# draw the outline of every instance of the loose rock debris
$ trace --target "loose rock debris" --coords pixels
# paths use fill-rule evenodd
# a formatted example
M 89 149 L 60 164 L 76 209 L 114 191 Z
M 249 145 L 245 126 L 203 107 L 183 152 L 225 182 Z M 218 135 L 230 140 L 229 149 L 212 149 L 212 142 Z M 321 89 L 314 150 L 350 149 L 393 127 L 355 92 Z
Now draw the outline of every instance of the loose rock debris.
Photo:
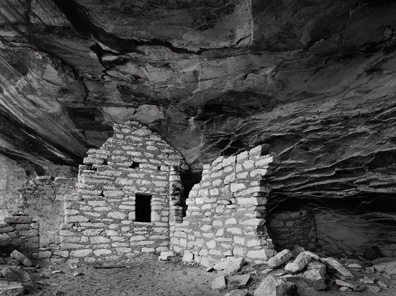
M 103 268 L 97 269 L 92 266 L 80 266 L 54 265 L 30 267 L 26 267 L 21 262 L 10 257 L 4 259 L 0 265 L 0 295 L 20 295 L 49 296 L 60 295 L 65 296 L 96 295 L 117 296 L 122 295 L 129 296 L 158 295 L 171 296 L 175 295 L 186 296 L 194 295 L 221 296 L 284 296 L 289 295 L 309 296 L 340 295 L 360 295 L 395 296 L 396 285 L 392 267 L 396 261 L 396 258 L 383 258 L 372 261 L 363 261 L 359 259 L 353 259 L 321 257 L 311 252 L 302 251 L 276 267 L 271 269 L 268 264 L 254 264 L 245 262 L 242 258 L 229 257 L 225 260 L 221 260 L 205 271 L 204 267 L 182 260 L 183 257 L 174 253 L 162 254 L 158 257 L 151 255 L 146 255 L 135 258 L 131 258 L 131 262 L 122 262 L 115 268 Z M 292 263 L 298 264 L 300 271 L 288 271 L 284 268 Z M 276 260 L 289 253 L 285 250 L 278 256 Z M 303 268 L 299 265 L 307 263 Z

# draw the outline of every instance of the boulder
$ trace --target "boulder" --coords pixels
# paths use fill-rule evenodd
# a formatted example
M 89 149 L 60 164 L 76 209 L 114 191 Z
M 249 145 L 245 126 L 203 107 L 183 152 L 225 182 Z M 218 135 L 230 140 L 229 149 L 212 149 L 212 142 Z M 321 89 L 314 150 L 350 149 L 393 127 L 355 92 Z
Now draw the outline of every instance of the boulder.
M 234 272 L 239 271 L 242 267 L 245 261 L 244 260 L 242 257 L 237 258 L 235 257 L 226 257 L 228 258 L 224 260 L 217 263 L 213 266 L 214 269 L 220 271 L 224 271 L 225 274 L 230 274 Z
M 27 267 L 31 267 L 33 264 L 33 263 L 27 256 L 20 252 L 16 250 L 14 250 L 10 255 L 10 257 L 20 262 L 25 266 Z
M 329 269 L 330 272 L 331 270 L 334 274 L 334 275 L 343 280 L 348 279 L 353 279 L 354 277 L 354 275 L 340 263 L 335 259 L 330 257 L 326 258 L 322 258 L 320 259 Z
M 249 274 L 244 274 L 242 275 L 236 275 L 228 277 L 228 288 L 234 289 L 237 288 L 241 288 L 246 286 L 251 277 L 251 275 Z
M 301 276 L 302 278 L 317 290 L 322 290 L 327 288 L 326 279 L 326 266 L 323 264 L 319 262 L 313 261 L 315 262 L 311 262 L 307 265 L 307 269 Z
M 299 254 L 294 261 L 295 262 L 288 263 L 285 267 L 285 271 L 287 271 L 291 273 L 295 273 L 299 272 L 304 269 L 313 258 L 315 258 L 317 260 L 320 258 L 315 254 L 311 252 L 307 251 L 304 251 Z
M 212 289 L 222 290 L 226 288 L 227 287 L 226 282 L 226 278 L 222 275 L 223 276 L 219 276 L 214 279 L 211 286 Z
M 284 249 L 284 250 L 274 256 L 267 261 L 267 265 L 271 268 L 276 268 L 280 266 L 289 260 L 293 257 L 293 255 L 291 251 L 287 249 Z
M 190 262 L 194 261 L 194 254 L 187 250 L 184 253 L 183 258 L 182 256 L 182 261 L 185 262 Z
M 160 253 L 159 260 L 162 261 L 166 261 L 170 259 L 168 258 L 175 256 L 174 252 L 172 251 L 164 251 Z
M 264 279 L 254 293 L 254 296 L 297 296 L 297 290 L 296 285 L 292 283 L 275 277 L 270 275 Z
M 389 262 L 385 262 L 373 265 L 374 269 L 380 272 L 384 272 L 388 274 L 389 275 L 395 275 L 396 273 L 396 261 L 391 261 Z
M 0 234 L 0 246 L 6 246 L 10 244 L 11 240 L 11 238 L 6 234 Z

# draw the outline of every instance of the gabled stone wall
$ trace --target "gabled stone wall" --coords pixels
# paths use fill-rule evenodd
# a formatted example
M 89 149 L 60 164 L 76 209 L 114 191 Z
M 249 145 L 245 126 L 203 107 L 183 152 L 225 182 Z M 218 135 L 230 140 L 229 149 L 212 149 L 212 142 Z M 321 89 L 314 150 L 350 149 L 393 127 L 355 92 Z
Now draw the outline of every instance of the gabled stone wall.
M 189 249 L 194 255 L 196 261 L 208 266 L 211 260 L 217 260 L 223 257 L 230 256 L 244 257 L 248 260 L 255 261 L 263 261 L 272 256 L 274 251 L 272 243 L 267 234 L 265 226 L 265 220 L 267 197 L 270 189 L 265 179 L 269 166 L 275 158 L 270 155 L 262 155 L 262 147 L 259 146 L 235 156 L 217 158 L 212 164 L 204 166 L 201 182 L 193 187 L 187 200 L 187 214 L 181 223 L 171 222 L 171 246 L 174 251 L 179 252 Z
M 129 122 L 125 124 L 115 124 L 113 137 L 107 140 L 100 149 L 90 149 L 79 171 L 79 192 L 76 200 L 70 200 L 65 202 L 65 228 L 62 232 L 62 247 L 71 251 L 69 256 L 75 261 L 95 262 L 109 260 L 114 261 L 122 259 L 139 252 L 157 252 L 169 249 L 169 217 L 178 216 L 178 194 L 175 188 L 180 186 L 179 170 L 187 168 L 182 156 L 162 139 L 146 127 L 137 122 Z M 137 205 L 137 194 L 142 195 L 138 198 L 151 198 L 151 209 L 150 222 L 137 222 L 139 215 Z M 170 207 L 170 198 L 171 193 L 173 201 Z

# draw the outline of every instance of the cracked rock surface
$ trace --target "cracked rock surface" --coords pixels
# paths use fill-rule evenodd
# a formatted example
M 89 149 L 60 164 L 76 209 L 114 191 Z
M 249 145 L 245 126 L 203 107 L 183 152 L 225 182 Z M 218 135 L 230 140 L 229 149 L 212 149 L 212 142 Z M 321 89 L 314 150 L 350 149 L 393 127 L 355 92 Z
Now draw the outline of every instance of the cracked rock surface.
M 344 1 L 199 0 L 155 1 L 34 0 L 28 1 L 6 0 L 0 3 L 0 153 L 14 160 L 44 167 L 47 163 L 78 165 L 89 147 L 98 147 L 111 135 L 113 123 L 139 120 L 161 135 L 184 155 L 192 170 L 196 171 L 220 154 L 229 155 L 259 144 L 266 144 L 269 151 L 278 154 L 278 164 L 270 179 L 273 200 L 296 198 L 315 199 L 341 197 L 371 199 L 372 194 L 388 202 L 396 191 L 394 176 L 396 172 L 395 124 L 396 118 L 395 50 L 396 46 L 395 23 L 396 4 L 391 1 L 352 0 Z

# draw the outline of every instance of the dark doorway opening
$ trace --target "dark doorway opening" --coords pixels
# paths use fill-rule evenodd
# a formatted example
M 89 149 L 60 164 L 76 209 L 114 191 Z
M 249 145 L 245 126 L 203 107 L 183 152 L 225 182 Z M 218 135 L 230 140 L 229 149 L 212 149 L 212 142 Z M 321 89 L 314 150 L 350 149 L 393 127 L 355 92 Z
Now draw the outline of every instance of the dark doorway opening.
M 135 217 L 136 217 L 135 221 L 140 222 L 151 222 L 151 201 L 152 195 L 150 194 L 145 194 L 137 193 L 136 195 L 135 208 Z

